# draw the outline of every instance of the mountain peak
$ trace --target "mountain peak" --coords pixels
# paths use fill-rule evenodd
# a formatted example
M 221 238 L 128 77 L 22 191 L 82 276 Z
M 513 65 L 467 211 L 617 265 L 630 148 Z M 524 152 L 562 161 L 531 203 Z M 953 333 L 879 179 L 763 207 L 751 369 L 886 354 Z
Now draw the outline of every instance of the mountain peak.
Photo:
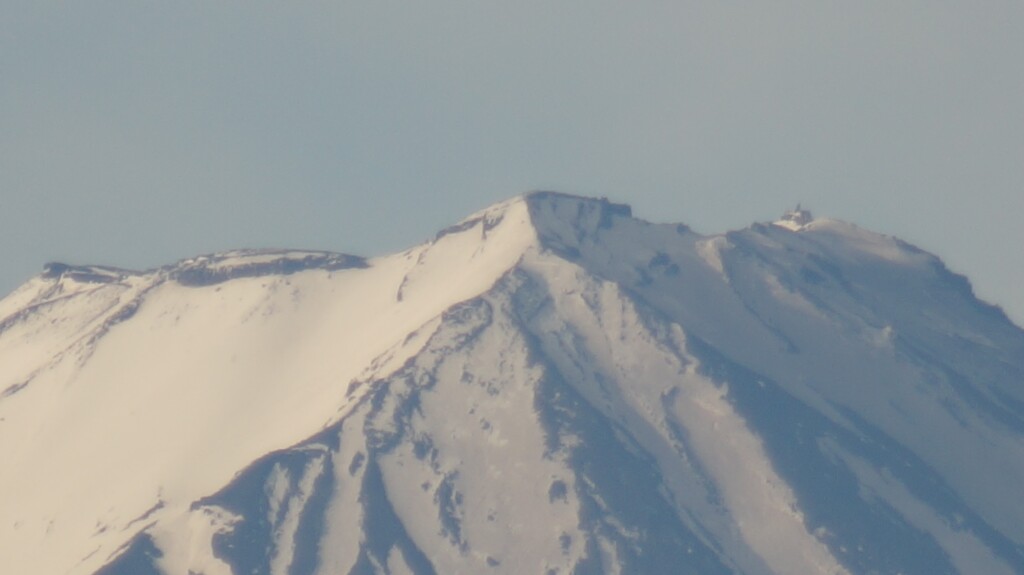
M 967 280 L 948 271 L 937 258 L 892 238 L 795 210 L 778 222 L 705 237 L 680 224 L 654 224 L 635 218 L 627 205 L 553 192 L 534 192 L 485 208 L 408 251 L 376 258 L 300 250 L 239 250 L 199 256 L 144 272 L 57 263 L 0 303 L 0 462 L 0 564 L 17 573 L 82 575 L 294 573 L 678 573 L 1019 573 L 1024 562 L 1024 450 L 1024 332 L 972 296 Z
M 610 227 L 614 218 L 632 218 L 632 209 L 628 204 L 613 203 L 604 197 L 596 198 L 551 191 L 532 191 L 489 206 L 468 216 L 456 224 L 439 232 L 438 237 L 465 230 L 482 223 L 485 231 L 491 229 L 505 218 L 506 213 L 525 211 L 530 218 L 523 223 L 529 223 L 536 233 L 542 236 L 553 228 L 571 226 L 584 233 L 600 227 Z
M 582 196 L 560 192 L 539 190 L 526 193 L 520 198 L 534 208 L 547 204 L 549 206 L 558 205 L 565 209 L 579 209 L 583 206 L 594 206 L 608 217 L 616 216 L 623 217 L 632 217 L 632 208 L 628 204 L 611 202 L 607 197 L 596 197 Z
M 528 205 L 536 227 L 541 231 L 566 224 L 571 225 L 581 232 L 586 233 L 600 228 L 606 229 L 612 226 L 616 218 L 627 219 L 632 218 L 632 209 L 628 204 L 614 203 L 605 197 L 593 198 L 548 191 L 537 191 L 524 195 L 523 199 Z

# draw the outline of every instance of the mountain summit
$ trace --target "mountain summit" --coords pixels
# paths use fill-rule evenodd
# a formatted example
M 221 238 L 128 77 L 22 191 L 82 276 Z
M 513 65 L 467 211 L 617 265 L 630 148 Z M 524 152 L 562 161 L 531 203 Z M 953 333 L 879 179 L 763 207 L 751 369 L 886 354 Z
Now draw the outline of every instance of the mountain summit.
M 653 224 L 634 218 L 628 205 L 547 192 L 530 194 L 484 209 L 408 251 L 380 258 L 288 250 L 237 251 L 197 257 L 146 272 L 55 263 L 0 302 L 0 566 L 20 575 L 267 575 L 508 573 L 895 574 L 1022 574 L 1024 564 L 1024 333 L 997 308 L 976 300 L 966 279 L 949 271 L 938 258 L 901 241 L 797 210 L 778 222 L 705 237 L 680 224 Z

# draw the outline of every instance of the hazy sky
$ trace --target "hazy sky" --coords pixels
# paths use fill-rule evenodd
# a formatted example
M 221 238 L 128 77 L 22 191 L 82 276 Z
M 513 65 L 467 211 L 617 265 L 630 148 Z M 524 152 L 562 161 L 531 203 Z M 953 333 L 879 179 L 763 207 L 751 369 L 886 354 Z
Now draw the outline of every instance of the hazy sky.
M 815 212 L 899 236 L 941 256 L 956 271 L 969 275 L 979 293 L 1024 323 L 1024 62 L 1024 3 L 927 1 L 689 2 L 526 1 L 146 2 L 49 2 L 0 0 L 0 292 L 6 293 L 52 260 L 146 268 L 200 253 L 238 247 L 302 247 L 376 255 L 408 247 L 482 206 L 531 189 L 552 189 L 631 202 L 637 215 L 653 221 L 680 221 L 709 234 L 769 220 L 800 201 Z

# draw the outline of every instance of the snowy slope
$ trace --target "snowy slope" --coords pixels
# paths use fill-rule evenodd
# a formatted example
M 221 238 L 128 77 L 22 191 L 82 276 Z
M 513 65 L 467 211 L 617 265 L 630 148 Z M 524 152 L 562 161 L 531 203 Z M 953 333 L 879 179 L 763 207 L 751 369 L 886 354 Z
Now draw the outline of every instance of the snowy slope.
M 0 302 L 0 561 L 5 572 L 94 574 L 565 573 L 1024 573 L 1024 334 L 997 309 L 975 299 L 966 280 L 948 271 L 938 259 L 901 241 L 807 214 L 714 237 L 634 219 L 626 205 L 550 193 L 536 193 L 485 209 L 410 251 L 373 260 L 318 252 L 243 251 L 200 257 L 148 272 L 55 265 Z

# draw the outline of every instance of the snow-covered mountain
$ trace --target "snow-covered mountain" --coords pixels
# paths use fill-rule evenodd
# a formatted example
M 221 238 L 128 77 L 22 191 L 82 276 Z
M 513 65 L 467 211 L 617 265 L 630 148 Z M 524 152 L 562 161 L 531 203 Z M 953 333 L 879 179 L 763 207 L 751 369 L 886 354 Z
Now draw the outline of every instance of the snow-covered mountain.
M 379 259 L 301 251 L 240 251 L 200 257 L 146 272 L 54 264 L 0 302 L 0 572 L 27 575 L 475 573 L 1024 574 L 1024 334 L 999 309 L 976 300 L 966 279 L 950 272 L 938 258 L 893 238 L 797 211 L 777 222 L 714 236 L 632 218 L 629 206 L 551 193 L 534 193 L 485 209 L 409 251 Z

